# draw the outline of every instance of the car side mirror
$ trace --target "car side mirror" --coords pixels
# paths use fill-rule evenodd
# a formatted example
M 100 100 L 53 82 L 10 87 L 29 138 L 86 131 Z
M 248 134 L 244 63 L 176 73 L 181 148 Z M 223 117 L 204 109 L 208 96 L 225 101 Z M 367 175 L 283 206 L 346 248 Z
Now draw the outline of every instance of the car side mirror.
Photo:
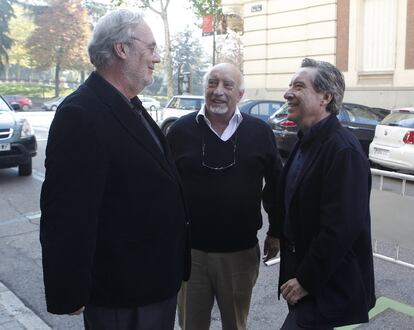
M 12 109 L 16 111 L 20 111 L 22 109 L 20 105 L 21 104 L 16 103 L 12 103 L 11 105 Z

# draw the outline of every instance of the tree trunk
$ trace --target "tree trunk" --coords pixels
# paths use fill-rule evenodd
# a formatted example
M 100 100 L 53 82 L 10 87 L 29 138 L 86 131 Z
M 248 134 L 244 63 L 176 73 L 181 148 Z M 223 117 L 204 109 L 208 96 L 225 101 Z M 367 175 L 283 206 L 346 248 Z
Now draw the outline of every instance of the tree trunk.
M 173 95 L 173 74 L 172 65 L 171 46 L 170 35 L 169 24 L 168 19 L 167 12 L 166 10 L 162 12 L 161 16 L 163 21 L 165 38 L 165 68 L 167 75 L 167 96 L 169 100 Z
M 55 69 L 55 97 L 58 97 L 60 93 L 60 70 L 61 70 L 60 66 L 60 62 L 58 61 L 57 61 Z
M 8 82 L 9 76 L 9 65 L 7 62 L 4 66 L 4 73 L 5 81 Z

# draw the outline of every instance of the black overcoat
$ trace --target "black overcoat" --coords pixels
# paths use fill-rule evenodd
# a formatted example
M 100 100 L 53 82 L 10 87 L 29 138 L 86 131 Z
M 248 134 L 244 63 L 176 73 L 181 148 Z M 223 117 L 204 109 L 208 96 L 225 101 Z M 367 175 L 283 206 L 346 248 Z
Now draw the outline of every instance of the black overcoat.
M 303 326 L 317 327 L 322 325 L 335 326 L 368 322 L 368 312 L 375 304 L 373 261 L 371 238 L 370 206 L 369 202 L 371 185 L 371 177 L 369 163 L 358 141 L 354 135 L 341 126 L 335 115 L 331 115 L 318 132 L 310 144 L 300 147 L 308 150 L 306 158 L 297 178 L 291 199 L 287 202 L 289 218 L 293 229 L 296 252 L 299 264 L 295 275 L 303 287 L 309 292 L 309 296 L 305 297 L 296 305 L 298 322 Z M 286 214 L 284 198 L 287 171 L 294 157 L 290 157 L 283 171 L 279 203 L 280 219 L 284 219 Z M 281 270 L 280 285 L 289 279 L 284 277 L 286 266 L 285 254 L 286 241 L 283 235 L 283 221 L 280 221 L 278 231 L 281 238 Z M 292 156 L 300 146 L 298 141 L 294 149 Z
M 40 237 L 42 249 L 45 291 L 48 311 L 57 314 L 69 313 L 87 304 L 111 307 L 133 307 L 158 302 L 177 294 L 183 279 L 189 276 L 188 227 L 181 186 L 164 137 L 155 123 L 143 109 L 143 114 L 151 125 L 164 149 L 164 154 L 122 96 L 112 86 L 96 73 L 92 73 L 85 83 L 66 99 L 57 111 L 50 129 L 46 153 L 46 173 L 41 195 L 41 208 Z

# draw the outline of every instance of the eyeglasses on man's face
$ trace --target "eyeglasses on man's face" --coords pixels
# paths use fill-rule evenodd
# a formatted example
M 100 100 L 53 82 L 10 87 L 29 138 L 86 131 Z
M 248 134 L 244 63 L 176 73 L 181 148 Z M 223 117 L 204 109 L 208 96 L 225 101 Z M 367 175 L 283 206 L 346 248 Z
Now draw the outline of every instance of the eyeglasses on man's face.
M 236 163 L 236 157 L 237 137 L 237 132 L 235 136 L 231 141 L 233 142 L 232 151 L 233 152 L 232 161 L 225 165 L 217 166 L 211 165 L 207 160 L 206 162 L 206 158 L 208 158 L 208 155 L 206 155 L 206 144 L 203 136 L 202 139 L 202 166 L 211 170 L 219 171 L 227 169 L 234 166 Z
M 144 44 L 148 50 L 153 54 L 151 55 L 159 55 L 159 50 L 155 42 L 153 43 L 148 43 L 136 37 L 131 37 L 131 39 L 138 41 Z

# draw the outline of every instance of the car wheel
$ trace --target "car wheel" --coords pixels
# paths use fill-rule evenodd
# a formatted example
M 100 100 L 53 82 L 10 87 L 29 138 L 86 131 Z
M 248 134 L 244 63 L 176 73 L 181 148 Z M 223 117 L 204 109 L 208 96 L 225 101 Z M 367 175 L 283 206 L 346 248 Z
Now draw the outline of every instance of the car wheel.
M 150 106 L 150 111 L 153 111 L 157 108 L 153 105 Z
M 23 105 L 22 110 L 25 111 L 29 110 L 29 106 L 27 105 Z
M 56 111 L 57 110 L 57 106 L 56 105 L 52 105 L 50 109 L 52 111 Z
M 165 134 L 163 135 L 167 135 L 171 127 L 174 123 L 176 121 L 172 121 L 168 122 L 163 126 L 162 131 Z
M 27 162 L 18 166 L 18 175 L 21 176 L 28 176 L 32 174 L 32 158 L 29 158 Z

